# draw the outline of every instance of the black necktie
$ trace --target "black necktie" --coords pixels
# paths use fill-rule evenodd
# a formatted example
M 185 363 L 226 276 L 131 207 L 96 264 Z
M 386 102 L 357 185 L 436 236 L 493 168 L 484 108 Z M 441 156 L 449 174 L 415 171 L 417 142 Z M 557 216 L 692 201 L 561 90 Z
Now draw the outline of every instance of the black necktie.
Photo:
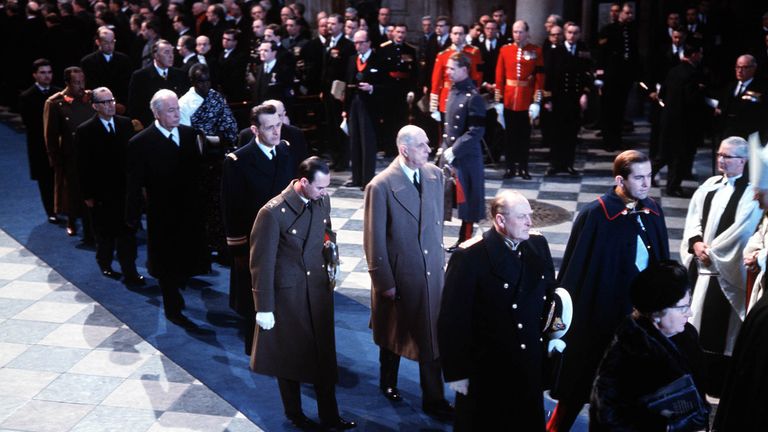
M 413 183 L 420 195 L 421 191 L 421 188 L 420 183 L 418 177 L 418 173 L 416 170 L 413 175 Z
M 114 135 L 115 133 L 113 126 L 111 122 L 109 122 L 108 125 L 108 130 L 110 135 Z
M 172 133 L 168 136 L 170 142 L 175 146 L 179 147 L 178 146 L 176 142 Z

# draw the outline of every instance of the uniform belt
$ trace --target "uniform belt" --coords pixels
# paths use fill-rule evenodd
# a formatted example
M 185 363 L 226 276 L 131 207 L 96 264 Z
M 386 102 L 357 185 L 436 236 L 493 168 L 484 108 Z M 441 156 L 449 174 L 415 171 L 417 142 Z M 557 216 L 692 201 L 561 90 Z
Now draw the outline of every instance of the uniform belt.
M 516 87 L 525 87 L 529 86 L 529 81 L 527 80 L 517 80 L 507 79 L 506 81 L 506 85 Z
M 390 77 L 397 79 L 405 79 L 410 77 L 410 73 L 404 72 L 393 71 L 389 72 Z

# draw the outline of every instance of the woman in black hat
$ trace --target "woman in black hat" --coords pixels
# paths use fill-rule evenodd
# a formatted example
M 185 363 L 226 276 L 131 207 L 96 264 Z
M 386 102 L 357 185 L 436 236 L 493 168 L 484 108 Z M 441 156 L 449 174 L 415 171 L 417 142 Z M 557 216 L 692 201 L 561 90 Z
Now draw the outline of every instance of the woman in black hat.
M 673 261 L 664 261 L 650 266 L 636 277 L 631 286 L 630 294 L 634 310 L 618 328 L 613 342 L 607 351 L 598 370 L 592 391 L 590 411 L 590 431 L 626 430 L 649 431 L 694 431 L 707 429 L 709 407 L 700 384 L 701 349 L 698 344 L 698 335 L 694 327 L 689 324 L 691 295 L 685 268 Z

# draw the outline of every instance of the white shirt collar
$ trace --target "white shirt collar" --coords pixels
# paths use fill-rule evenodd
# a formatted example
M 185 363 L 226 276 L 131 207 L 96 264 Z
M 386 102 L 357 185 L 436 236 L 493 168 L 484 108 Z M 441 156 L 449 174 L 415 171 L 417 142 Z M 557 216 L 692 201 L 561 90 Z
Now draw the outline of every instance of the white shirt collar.
M 108 54 L 102 53 L 102 55 L 107 62 L 109 62 L 113 56 L 115 54 Z
M 39 84 L 36 82 L 35 81 L 35 86 L 41 91 L 50 91 L 50 85 L 47 87 L 43 87 Z
M 334 47 L 336 46 L 343 35 L 343 32 L 337 36 L 333 37 L 332 35 L 330 44 L 333 48 Z
M 363 63 L 365 63 L 369 57 L 372 51 L 370 48 L 364 53 L 359 55 L 360 59 Z
M 254 140 L 259 149 L 264 153 L 269 160 L 272 160 L 272 153 L 271 155 L 272 150 L 274 150 L 276 156 L 276 148 L 267 146 L 259 142 L 258 138 L 256 137 L 255 136 Z
M 196 53 L 191 53 L 187 55 L 182 59 L 182 61 L 185 65 L 192 57 L 196 56 Z
M 266 63 L 264 63 L 265 68 L 265 72 L 267 70 L 271 72 L 273 69 L 276 63 L 276 59 L 274 59 Z
M 107 131 L 109 131 L 109 126 L 111 123 L 113 130 L 116 130 L 114 126 L 114 117 L 112 118 L 108 121 L 103 119 L 102 117 L 98 116 L 98 118 L 101 122 Z
M 412 182 L 413 181 L 414 173 L 416 173 L 417 179 L 419 182 L 420 180 L 420 174 L 418 170 L 414 170 L 407 166 L 404 162 L 402 158 L 400 158 L 399 161 L 400 166 L 403 171 L 408 179 Z
M 158 75 L 162 77 L 164 74 L 164 70 L 167 74 L 168 68 L 163 69 L 163 68 L 158 67 L 156 63 L 153 62 L 153 65 L 156 70 L 158 74 Z
M 180 146 L 180 142 L 178 128 L 176 127 L 169 131 L 162 126 L 160 125 L 159 121 L 155 120 L 154 123 L 155 127 L 164 135 L 166 139 L 170 136 L 168 135 L 173 135 L 174 139 L 174 143 L 175 142 L 177 146 Z

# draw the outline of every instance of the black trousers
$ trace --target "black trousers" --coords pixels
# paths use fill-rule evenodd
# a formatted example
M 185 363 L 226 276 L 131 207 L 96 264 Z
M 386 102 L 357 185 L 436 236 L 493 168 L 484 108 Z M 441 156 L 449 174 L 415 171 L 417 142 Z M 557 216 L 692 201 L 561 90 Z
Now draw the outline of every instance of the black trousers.
M 185 306 L 185 303 L 180 291 L 186 284 L 187 279 L 182 277 L 170 276 L 159 277 L 158 282 L 162 292 L 164 312 L 167 317 L 176 317 L 180 315 Z
M 39 170 L 37 181 L 42 203 L 47 216 L 55 216 L 56 214 L 54 207 L 54 176 L 52 168 L 46 167 Z
M 632 78 L 629 78 L 631 70 L 624 73 L 617 71 L 613 77 L 606 78 L 603 90 L 602 119 L 601 123 L 604 145 L 606 149 L 614 150 L 623 148 L 622 137 L 622 130 L 627 101 L 633 84 Z
M 422 392 L 422 401 L 423 405 L 427 405 L 439 402 L 445 400 L 444 390 L 440 366 L 439 359 L 424 361 L 419 362 L 420 384 Z M 383 389 L 389 387 L 396 388 L 400 361 L 400 356 L 391 351 L 384 348 L 380 348 L 380 387 Z
M 351 161 L 352 181 L 356 184 L 364 186 L 374 177 L 376 162 L 376 154 L 377 142 L 375 125 L 371 114 L 362 100 L 355 96 L 351 103 L 350 110 L 348 117 L 348 126 L 351 155 Z
M 342 112 L 343 108 L 341 103 L 330 95 L 330 90 L 325 92 L 324 104 L 326 124 L 325 137 L 325 151 L 331 154 L 334 164 L 339 167 L 345 167 L 349 165 L 349 143 L 346 136 L 339 127 L 342 121 Z
M 573 167 L 575 159 L 575 153 L 578 142 L 578 134 L 580 127 L 580 108 L 578 99 L 559 98 L 553 102 L 553 110 L 550 114 L 549 119 L 549 125 L 551 137 L 550 144 L 550 163 L 553 168 L 560 170 Z
M 103 268 L 111 266 L 116 251 L 122 272 L 126 275 L 133 275 L 137 273 L 135 262 L 137 254 L 137 245 L 134 231 L 126 227 L 124 223 L 124 205 L 119 202 L 97 202 L 90 210 L 93 223 L 94 234 L 97 244 L 96 259 L 99 266 Z
M 335 423 L 339 417 L 338 407 L 335 394 L 335 384 L 332 382 L 319 382 L 313 384 L 317 399 L 318 411 L 321 421 L 325 423 Z M 303 415 L 301 403 L 300 382 L 284 378 L 277 377 L 277 379 L 282 402 L 283 403 L 285 415 L 290 419 Z
M 528 167 L 530 144 L 531 126 L 528 111 L 513 111 L 506 109 L 504 110 L 506 143 L 505 149 L 506 167 L 511 170 L 515 168 L 516 163 L 519 169 L 528 171 Z

